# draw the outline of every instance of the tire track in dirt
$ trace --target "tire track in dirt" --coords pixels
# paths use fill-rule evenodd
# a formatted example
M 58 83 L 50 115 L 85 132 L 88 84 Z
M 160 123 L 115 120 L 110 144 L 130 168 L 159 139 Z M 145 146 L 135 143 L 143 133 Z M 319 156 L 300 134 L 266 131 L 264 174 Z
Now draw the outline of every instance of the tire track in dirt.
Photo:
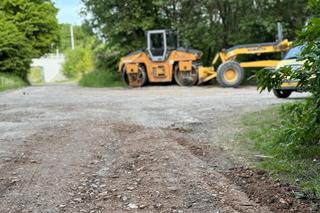
M 265 171 L 261 170 L 246 168 L 240 165 L 234 164 L 234 168 L 222 168 L 217 165 L 208 164 L 209 168 L 213 166 L 219 170 L 221 175 L 222 175 L 230 181 L 230 185 L 234 184 L 238 186 L 238 190 L 242 191 L 247 195 L 249 199 L 253 201 L 257 204 L 268 206 L 272 212 L 317 212 L 317 206 L 315 209 L 311 209 L 304 201 L 294 198 L 293 193 L 296 189 L 288 184 L 283 184 L 277 180 L 273 180 Z M 177 142 L 188 149 L 191 154 L 206 162 L 211 163 L 214 156 L 225 157 L 219 154 L 208 144 L 203 144 L 188 140 L 185 138 L 178 138 Z M 243 204 L 239 203 L 238 206 L 254 206 L 251 204 Z M 241 212 L 248 212 L 249 210 L 244 211 L 241 209 L 236 209 Z M 181 132 L 187 132 L 183 129 L 176 129 Z M 222 161 L 231 161 L 227 158 Z M 230 199 L 230 194 L 226 196 Z M 216 183 L 211 184 L 215 187 Z M 207 179 L 210 185 L 210 179 Z
M 81 191 L 74 193 L 78 195 L 71 202 L 65 210 L 67 212 L 83 211 L 114 212 L 119 212 L 136 209 L 140 212 L 260 212 L 269 212 L 268 208 L 256 203 L 249 199 L 245 193 L 221 174 L 217 172 L 198 157 L 204 157 L 202 149 L 193 145 L 189 147 L 186 146 L 187 141 L 181 142 L 181 138 L 190 138 L 186 135 L 174 130 L 169 130 L 163 131 L 156 128 L 144 128 L 140 126 L 129 126 L 125 124 L 115 127 L 114 131 L 119 132 L 119 138 L 117 144 L 109 145 L 117 147 L 114 154 L 116 156 L 110 168 L 107 176 L 99 176 L 95 175 L 82 183 L 80 187 Z M 213 154 L 206 150 L 207 154 Z

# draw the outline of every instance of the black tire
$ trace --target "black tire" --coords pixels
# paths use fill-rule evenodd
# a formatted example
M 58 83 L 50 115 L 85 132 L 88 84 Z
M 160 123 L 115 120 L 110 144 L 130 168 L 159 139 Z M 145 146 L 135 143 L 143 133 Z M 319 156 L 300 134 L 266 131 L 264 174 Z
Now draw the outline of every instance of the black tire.
M 289 90 L 273 89 L 273 92 L 276 97 L 281 98 L 288 98 L 292 93 L 293 92 Z
M 147 82 L 147 74 L 144 66 L 143 65 L 139 65 L 139 69 L 138 74 L 131 74 L 132 76 L 130 77 L 127 73 L 125 69 L 125 65 L 123 68 L 122 75 L 123 81 L 127 86 L 132 87 L 143 87 Z M 129 80 L 133 78 L 137 81 L 133 82 Z
M 195 67 L 192 67 L 192 71 L 187 72 L 183 71 L 184 72 L 179 71 L 179 68 L 177 64 L 174 69 L 174 78 L 176 82 L 179 86 L 191 86 L 195 85 L 198 81 L 198 75 L 197 71 Z M 188 75 L 189 76 L 184 76 L 184 75 Z
M 217 80 L 219 84 L 223 87 L 239 87 L 243 81 L 245 76 L 243 68 L 242 68 L 238 62 L 234 61 L 228 61 L 223 63 L 218 67 L 217 74 Z M 233 73 L 231 75 L 231 77 L 229 73 Z

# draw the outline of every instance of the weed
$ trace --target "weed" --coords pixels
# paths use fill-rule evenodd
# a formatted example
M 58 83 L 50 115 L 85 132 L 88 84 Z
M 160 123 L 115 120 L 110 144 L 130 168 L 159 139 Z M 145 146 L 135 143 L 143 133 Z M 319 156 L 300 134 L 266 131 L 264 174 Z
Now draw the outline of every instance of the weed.
M 315 114 L 309 111 L 307 117 L 304 113 L 306 107 L 311 108 L 309 99 L 308 101 L 291 104 L 286 104 L 280 107 L 273 107 L 267 110 L 250 114 L 243 118 L 242 122 L 246 130 L 239 136 L 242 146 L 251 147 L 251 151 L 267 156 L 262 162 L 257 163 L 257 167 L 268 170 L 273 175 L 293 185 L 301 187 L 306 194 L 312 198 L 320 198 L 320 142 L 319 144 L 320 135 L 319 131 L 320 127 L 313 118 Z

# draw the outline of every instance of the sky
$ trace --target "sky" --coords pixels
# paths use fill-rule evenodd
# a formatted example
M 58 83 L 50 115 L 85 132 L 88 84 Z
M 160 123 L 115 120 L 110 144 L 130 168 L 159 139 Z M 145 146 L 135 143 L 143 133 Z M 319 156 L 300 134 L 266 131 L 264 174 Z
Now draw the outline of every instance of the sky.
M 80 24 L 82 19 L 79 13 L 80 13 L 81 5 L 81 0 L 54 0 L 55 4 L 55 5 L 59 10 L 58 17 L 59 23 L 65 23 L 76 24 Z

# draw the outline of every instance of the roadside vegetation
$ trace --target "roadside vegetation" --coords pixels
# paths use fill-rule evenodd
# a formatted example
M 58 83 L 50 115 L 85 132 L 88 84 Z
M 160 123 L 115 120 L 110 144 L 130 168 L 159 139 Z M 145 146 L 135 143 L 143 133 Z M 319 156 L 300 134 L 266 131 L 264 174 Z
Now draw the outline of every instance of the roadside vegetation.
M 0 92 L 5 90 L 14 89 L 26 86 L 28 85 L 24 80 L 16 75 L 12 74 L 8 74 L 0 73 Z
M 62 70 L 65 76 L 72 80 L 78 81 L 85 74 L 90 72 L 94 70 L 94 65 L 92 51 L 97 42 L 96 37 L 89 31 L 85 27 L 85 25 L 81 26 L 73 26 L 74 36 L 74 43 L 75 47 L 73 50 L 71 47 L 71 43 L 70 32 L 71 24 L 60 24 L 60 37 L 59 50 L 64 54 L 65 58 L 65 62 L 63 66 Z
M 280 107 L 279 106 L 245 116 L 242 121 L 245 131 L 240 136 L 241 145 L 247 148 L 263 158 L 263 161 L 257 163 L 257 167 L 268 171 L 276 178 L 280 178 L 283 182 L 287 182 L 302 189 L 302 192 L 296 191 L 294 195 L 298 198 L 308 197 L 309 198 L 320 198 L 320 146 L 319 142 L 320 134 L 320 125 L 310 126 L 313 115 L 306 114 L 304 109 L 308 108 L 309 100 L 296 103 L 286 104 Z M 309 131 L 314 131 L 311 135 Z
M 87 87 L 119 87 L 124 86 L 121 79 L 116 71 L 116 66 L 117 62 L 116 59 L 112 58 L 113 54 L 108 49 L 104 43 L 94 34 L 88 24 L 86 22 L 80 26 L 73 26 L 75 38 L 75 48 L 71 49 L 70 28 L 70 24 L 60 24 L 60 33 L 61 37 L 59 50 L 60 49 L 65 57 L 65 62 L 63 66 L 63 74 L 70 79 L 78 82 L 80 86 Z
M 307 26 L 299 33 L 297 45 L 304 45 L 304 49 L 301 56 L 300 60 L 304 61 L 304 65 L 300 68 L 294 70 L 290 67 L 285 67 L 282 69 L 271 72 L 262 71 L 258 73 L 259 85 L 259 90 L 269 90 L 281 87 L 283 80 L 298 80 L 298 86 L 302 88 L 306 92 L 311 93 L 311 97 L 305 101 L 292 104 L 286 104 L 279 109 L 262 112 L 251 118 L 247 124 L 253 128 L 249 129 L 245 136 L 252 140 L 257 150 L 270 157 L 263 161 L 260 166 L 269 170 L 276 174 L 284 177 L 291 182 L 294 182 L 302 187 L 309 195 L 320 198 L 320 96 L 320 18 L 313 18 L 308 21 Z M 319 14 L 320 10 L 320 0 L 311 0 L 309 5 L 314 14 Z
M 107 71 L 99 70 L 98 71 L 94 71 L 84 75 L 79 82 L 79 86 L 80 85 L 84 87 L 123 87 L 124 85 L 122 82 L 120 74 L 111 71 Z
M 53 44 L 58 43 L 58 25 L 56 17 L 58 11 L 50 1 L 9 0 L 2 0 L 0 4 L 0 70 L 1 78 L 4 79 L 1 85 L 1 89 L 9 88 L 13 88 L 28 84 L 28 71 L 29 73 L 32 58 L 37 58 L 51 51 Z

